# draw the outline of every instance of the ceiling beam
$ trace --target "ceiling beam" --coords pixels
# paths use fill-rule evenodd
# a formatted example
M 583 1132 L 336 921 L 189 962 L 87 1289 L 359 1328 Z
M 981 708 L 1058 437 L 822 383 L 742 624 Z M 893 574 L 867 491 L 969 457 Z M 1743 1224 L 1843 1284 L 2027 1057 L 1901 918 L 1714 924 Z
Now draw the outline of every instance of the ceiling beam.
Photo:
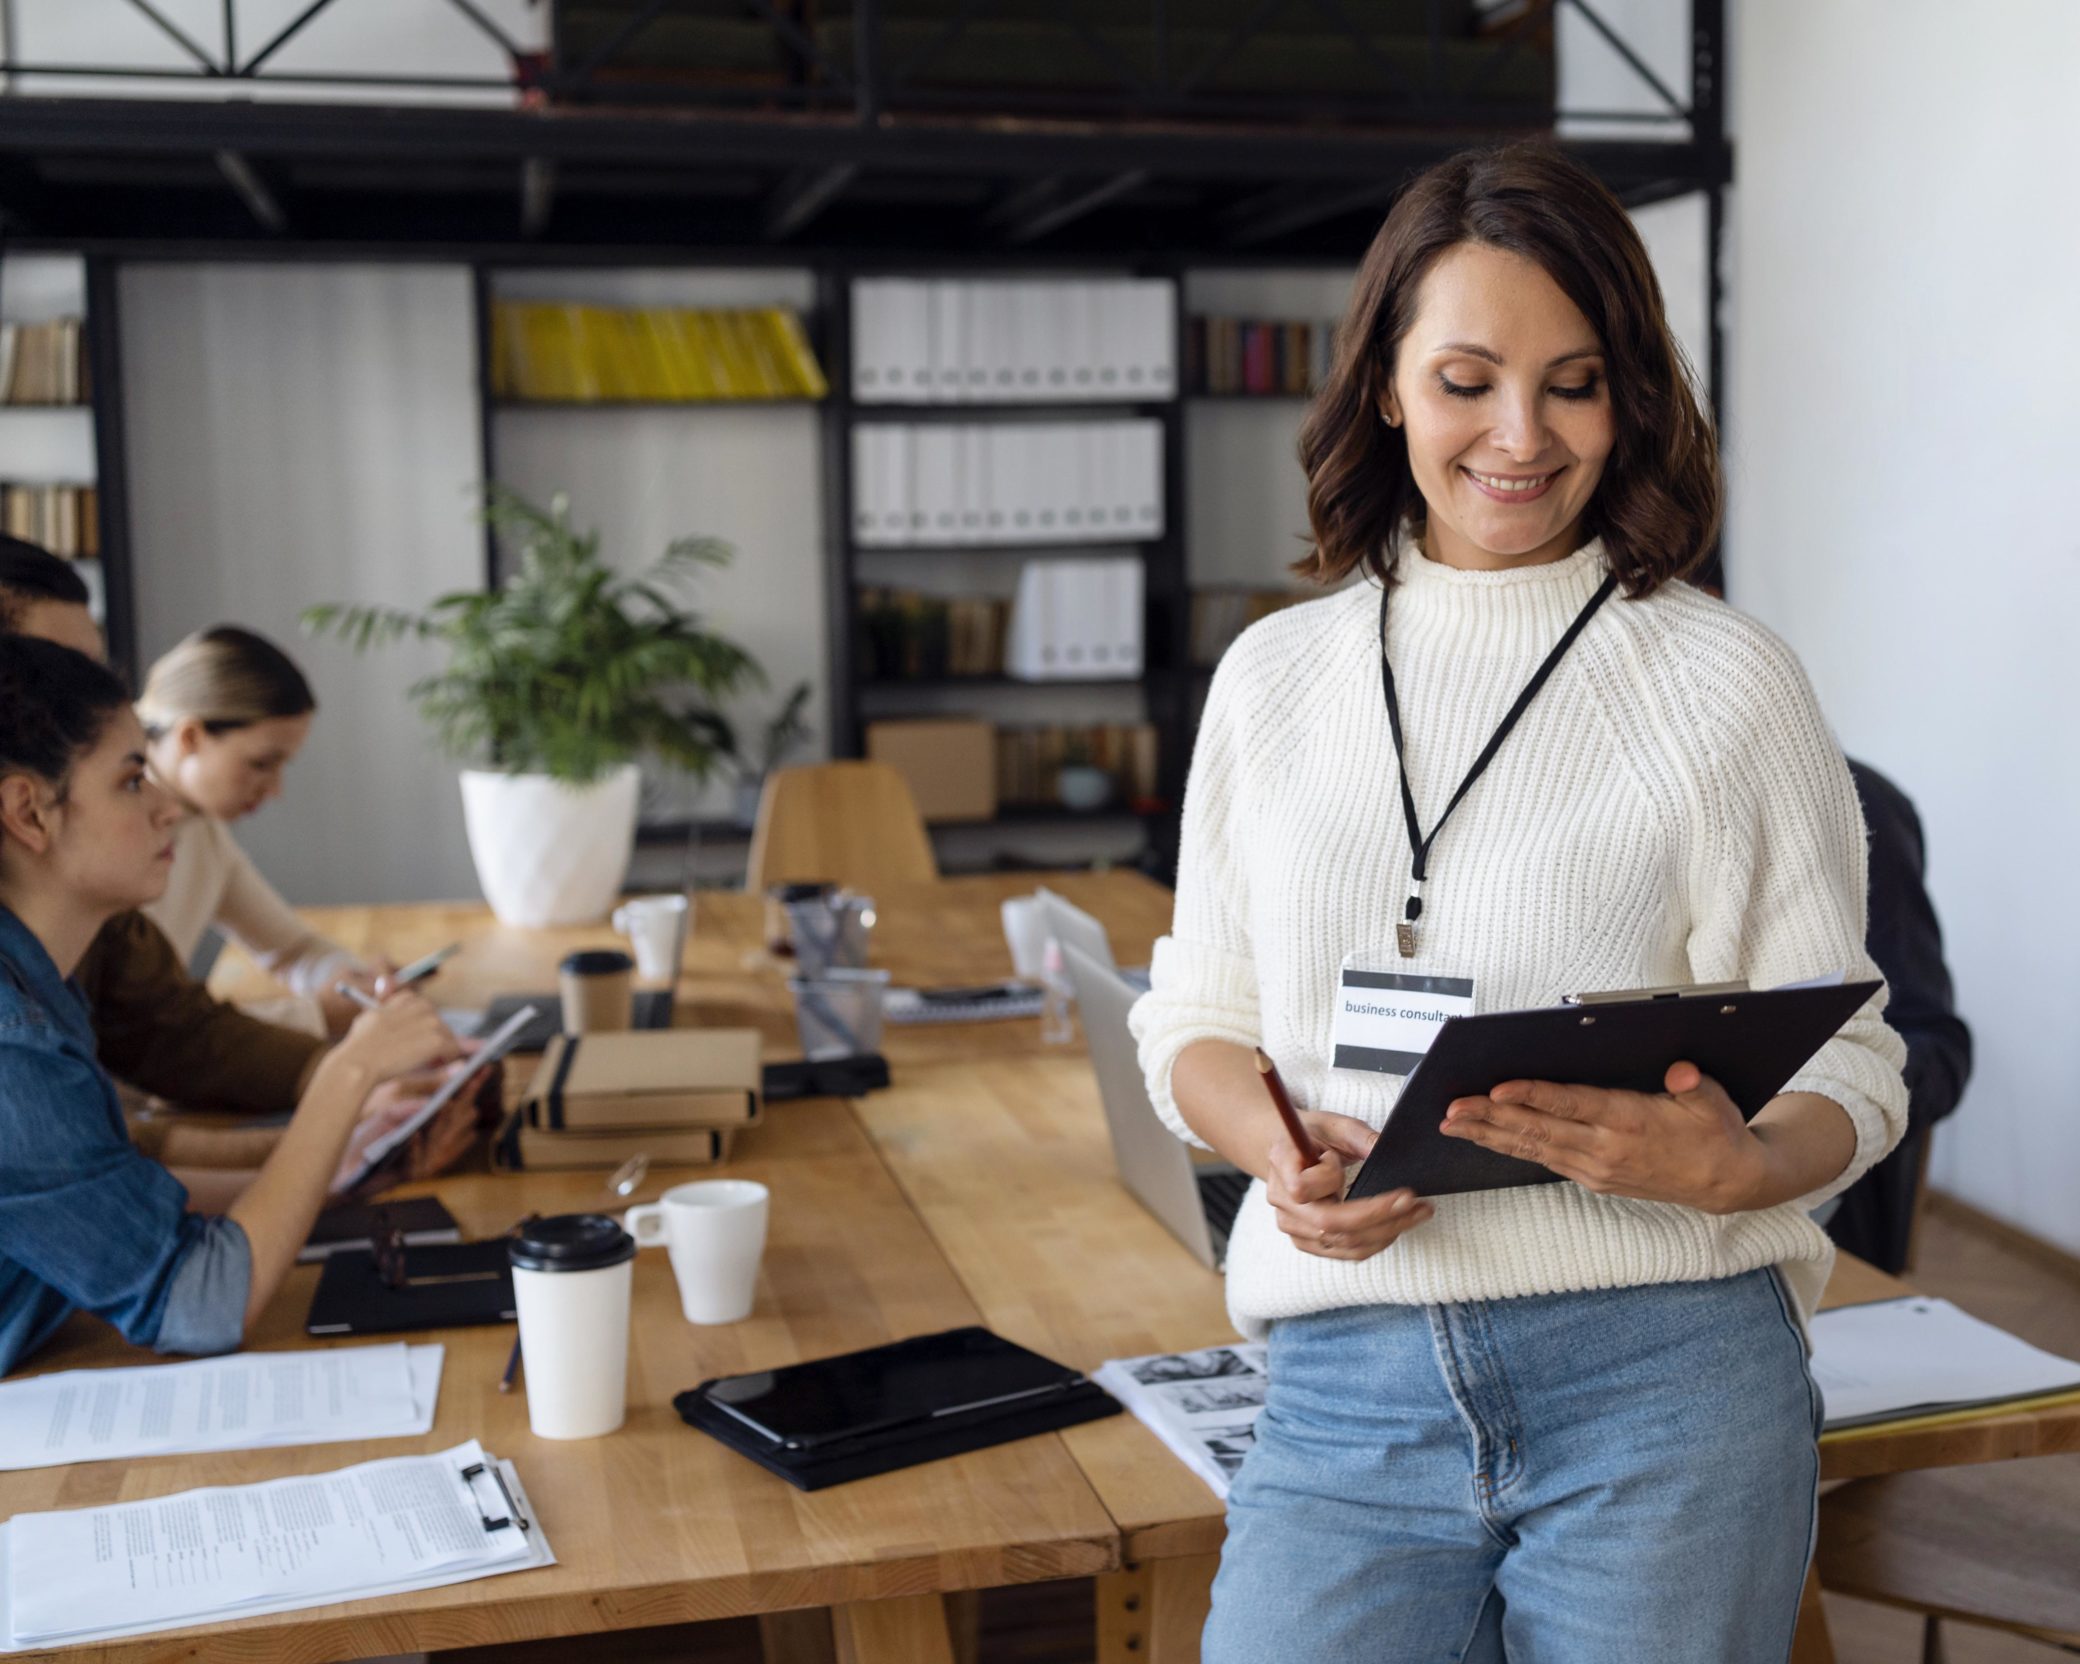
M 290 229 L 289 218 L 277 195 L 242 153 L 233 149 L 219 149 L 214 158 L 218 171 L 243 203 L 257 224 L 271 236 L 285 235 Z
M 183 100 L 26 98 L 11 101 L 0 129 L 0 152 L 43 156 L 211 154 L 221 149 L 285 159 L 315 156 L 383 158 L 414 166 L 432 157 L 523 160 L 531 156 L 591 164 L 708 165 L 823 168 L 850 161 L 871 172 L 977 178 L 1108 177 L 1139 168 L 1162 180 L 1330 184 L 1391 183 L 1474 142 L 1469 133 L 1338 130 L 1138 129 L 1107 125 L 1025 122 L 1009 127 L 895 121 L 869 128 L 823 120 L 686 112 L 650 117 L 613 112 Z M 1562 146 L 1620 188 L 1644 180 L 1683 176 L 1697 188 L 1731 181 L 1733 146 L 1700 141 L 1582 140 Z
M 861 171 L 858 162 L 836 162 L 821 168 L 804 168 L 791 171 L 766 199 L 760 214 L 762 234 L 771 241 L 786 240 L 807 225 L 851 185 Z

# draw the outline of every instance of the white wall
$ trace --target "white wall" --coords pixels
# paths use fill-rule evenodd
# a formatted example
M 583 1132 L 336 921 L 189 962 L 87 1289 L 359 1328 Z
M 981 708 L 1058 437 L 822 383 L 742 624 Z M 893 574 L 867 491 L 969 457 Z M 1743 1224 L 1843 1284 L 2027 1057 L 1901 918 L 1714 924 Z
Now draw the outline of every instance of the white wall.
M 454 765 L 433 753 L 401 690 L 434 662 L 428 650 L 402 646 L 358 660 L 340 644 L 300 640 L 297 615 L 310 603 L 331 599 L 413 605 L 483 581 L 482 540 L 468 491 L 480 473 L 469 277 L 459 268 L 356 266 L 140 265 L 123 272 L 121 303 L 140 657 L 146 662 L 191 630 L 224 620 L 249 624 L 287 647 L 310 675 L 322 709 L 281 799 L 239 827 L 241 842 L 295 903 L 472 897 L 478 892 L 466 851 Z
M 2080 434 L 2071 392 L 2080 381 L 2073 273 L 2080 268 L 2080 216 L 2058 158 L 2071 152 L 2072 65 L 2080 59 L 2080 11 L 2065 0 L 2018 0 L 1969 21 L 1938 0 L 1749 0 L 1737 9 L 1736 328 L 1731 335 L 1731 595 L 1787 635 L 1802 656 L 1846 748 L 1890 774 L 1918 803 L 1928 836 L 1931 886 L 1978 1057 L 1970 1092 L 1936 1142 L 1935 1181 L 1985 1209 L 2080 1252 L 2080 1042 L 2080 752 L 2069 669 L 2080 602 L 2080 539 L 2068 500 Z

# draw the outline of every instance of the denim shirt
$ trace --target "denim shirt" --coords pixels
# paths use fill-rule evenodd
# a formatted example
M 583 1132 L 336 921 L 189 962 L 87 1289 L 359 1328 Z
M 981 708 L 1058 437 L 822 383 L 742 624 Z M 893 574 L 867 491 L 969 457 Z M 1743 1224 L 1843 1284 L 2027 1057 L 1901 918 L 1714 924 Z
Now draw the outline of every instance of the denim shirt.
M 185 1187 L 164 1167 L 139 1153 L 130 1142 L 112 1080 L 97 1062 L 87 1010 L 77 989 L 61 977 L 43 944 L 7 909 L 0 906 L 0 1375 L 12 1370 L 78 1308 L 95 1312 L 133 1342 L 168 1352 L 216 1353 L 239 1346 L 251 1277 L 250 1247 L 242 1228 L 231 1220 L 189 1213 Z

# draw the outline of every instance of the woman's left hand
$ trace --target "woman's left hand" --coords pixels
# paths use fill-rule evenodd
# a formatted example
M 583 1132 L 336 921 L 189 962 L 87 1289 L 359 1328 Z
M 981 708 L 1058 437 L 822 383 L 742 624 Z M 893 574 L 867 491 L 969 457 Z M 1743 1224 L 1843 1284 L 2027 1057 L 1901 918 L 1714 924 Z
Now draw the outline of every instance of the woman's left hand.
M 1484 1097 L 1461 1098 L 1448 1105 L 1444 1133 L 1542 1166 L 1594 1192 L 1690 1206 L 1709 1213 L 1733 1213 L 1752 1206 L 1766 1175 L 1768 1152 L 1721 1087 L 1687 1061 L 1670 1066 L 1660 1095 L 1536 1081 L 1506 1081 Z

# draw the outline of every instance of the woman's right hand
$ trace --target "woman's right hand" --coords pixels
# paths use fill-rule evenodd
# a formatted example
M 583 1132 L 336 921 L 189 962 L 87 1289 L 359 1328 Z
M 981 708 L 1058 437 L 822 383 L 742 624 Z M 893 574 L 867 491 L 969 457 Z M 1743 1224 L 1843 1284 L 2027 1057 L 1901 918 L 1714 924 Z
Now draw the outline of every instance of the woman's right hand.
M 1266 1191 L 1281 1228 L 1301 1251 L 1329 1259 L 1356 1261 L 1366 1259 L 1390 1246 L 1402 1233 L 1434 1216 L 1434 1207 L 1405 1188 L 1354 1201 L 1341 1200 L 1346 1178 L 1345 1161 L 1362 1161 L 1377 1140 L 1377 1131 L 1355 1118 L 1319 1111 L 1301 1111 L 1301 1120 L 1326 1153 L 1312 1166 L 1304 1166 L 1290 1140 L 1282 1137 L 1270 1149 Z
M 407 990 L 391 995 L 381 1005 L 358 1016 L 332 1055 L 367 1069 L 377 1081 L 451 1061 L 463 1055 L 463 1046 L 449 1030 L 433 1005 L 420 994 Z

